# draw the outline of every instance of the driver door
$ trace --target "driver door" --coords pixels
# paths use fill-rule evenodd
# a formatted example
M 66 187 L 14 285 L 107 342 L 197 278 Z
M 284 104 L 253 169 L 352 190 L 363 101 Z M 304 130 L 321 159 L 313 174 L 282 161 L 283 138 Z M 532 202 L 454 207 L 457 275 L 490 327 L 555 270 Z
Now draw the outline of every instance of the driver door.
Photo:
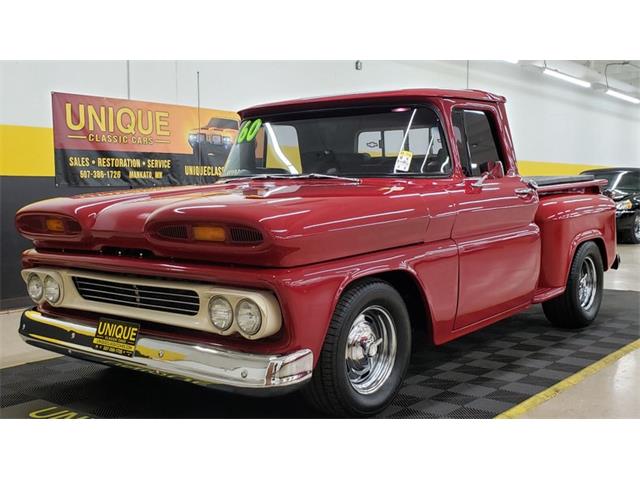
M 498 112 L 489 107 L 485 109 L 454 109 L 453 114 L 454 131 L 459 154 L 465 177 L 452 194 L 458 212 L 451 235 L 459 247 L 459 279 L 458 306 L 454 329 L 460 329 L 501 315 L 530 301 L 536 289 L 540 262 L 540 232 L 534 221 L 538 201 L 537 193 L 509 168 L 496 134 L 495 121 Z

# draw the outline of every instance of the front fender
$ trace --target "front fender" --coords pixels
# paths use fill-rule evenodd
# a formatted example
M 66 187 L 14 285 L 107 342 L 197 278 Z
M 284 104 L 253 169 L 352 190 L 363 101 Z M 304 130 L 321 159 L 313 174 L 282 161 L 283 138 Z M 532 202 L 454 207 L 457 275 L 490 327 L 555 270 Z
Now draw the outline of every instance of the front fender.
M 285 318 L 289 320 L 292 338 L 296 345 L 311 349 L 314 354 L 314 359 L 318 359 L 335 308 L 342 294 L 353 282 L 363 278 L 398 273 L 409 276 L 421 296 L 425 319 L 430 323 L 428 327 L 436 344 L 443 343 L 452 330 L 457 306 L 458 266 L 458 253 L 456 244 L 451 239 L 425 244 L 421 244 L 358 256 L 311 266 L 289 269 L 287 275 L 278 278 L 277 290 Z

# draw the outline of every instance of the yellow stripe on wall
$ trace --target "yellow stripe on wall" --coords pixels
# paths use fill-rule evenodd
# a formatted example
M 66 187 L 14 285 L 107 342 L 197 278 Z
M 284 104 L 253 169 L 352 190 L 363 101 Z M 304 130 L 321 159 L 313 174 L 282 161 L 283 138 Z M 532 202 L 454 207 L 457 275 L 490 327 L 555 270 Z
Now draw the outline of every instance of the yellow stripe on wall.
M 587 170 L 606 167 L 598 165 L 575 164 L 567 163 L 543 162 L 536 161 L 518 160 L 518 169 L 520 174 L 524 176 L 543 175 L 549 176 L 558 175 L 575 175 Z
M 53 129 L 44 127 L 32 127 L 8 125 L 0 125 L 0 176 L 55 176 L 55 170 L 53 138 Z
M 0 176 L 55 176 L 55 169 L 53 139 L 53 128 L 6 125 L 0 125 Z M 517 162 L 521 175 L 575 175 L 585 170 L 604 167 L 593 165 L 547 162 L 521 160 Z

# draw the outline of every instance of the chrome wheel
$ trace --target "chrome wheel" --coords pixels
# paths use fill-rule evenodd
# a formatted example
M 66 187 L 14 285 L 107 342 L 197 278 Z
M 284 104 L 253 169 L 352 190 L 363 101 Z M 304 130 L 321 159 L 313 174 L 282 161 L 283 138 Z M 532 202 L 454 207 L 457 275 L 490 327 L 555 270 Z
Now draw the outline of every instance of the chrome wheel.
M 347 378 L 352 387 L 359 393 L 366 395 L 371 394 L 378 390 L 390 376 L 395 362 L 397 346 L 396 333 L 394 323 L 390 314 L 385 308 L 378 306 L 369 306 L 360 313 L 353 323 L 348 334 L 345 354 Z
M 582 310 L 589 310 L 593 304 L 596 296 L 598 284 L 596 269 L 595 265 L 591 257 L 586 256 L 581 267 L 578 286 L 578 297 Z
M 633 230 L 634 236 L 635 234 L 636 239 L 640 239 L 640 215 L 636 214 L 634 221 Z

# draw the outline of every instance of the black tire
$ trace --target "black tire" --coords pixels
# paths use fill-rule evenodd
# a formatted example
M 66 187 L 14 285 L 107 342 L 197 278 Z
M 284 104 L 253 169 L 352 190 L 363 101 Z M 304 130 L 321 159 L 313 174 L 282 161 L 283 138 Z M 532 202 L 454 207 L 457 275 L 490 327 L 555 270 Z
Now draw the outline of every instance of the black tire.
M 636 211 L 633 216 L 628 227 L 624 231 L 620 232 L 620 239 L 625 243 L 636 244 L 640 243 L 640 231 L 636 230 L 636 223 L 640 221 L 640 211 Z
M 361 417 L 373 415 L 381 411 L 392 401 L 403 382 L 409 362 L 411 346 L 411 327 L 408 311 L 400 294 L 389 283 L 376 279 L 366 279 L 357 282 L 346 290 L 341 297 L 334 312 L 319 359 L 310 382 L 304 390 L 305 397 L 314 407 L 328 415 L 336 417 Z M 347 345 L 350 331 L 361 313 L 371 311 L 384 312 L 388 313 L 387 319 L 392 321 L 396 339 L 395 359 L 386 378 L 375 391 L 364 393 L 358 392 L 347 376 Z M 367 357 L 372 358 L 381 353 L 370 355 L 367 347 Z
M 586 327 L 593 322 L 599 311 L 603 293 L 603 262 L 599 248 L 594 242 L 588 241 L 579 246 L 574 256 L 569 274 L 565 292 L 560 296 L 543 303 L 543 310 L 548 320 L 557 327 L 573 329 Z M 593 268 L 592 273 L 596 281 L 593 297 L 585 295 L 581 302 L 580 291 L 581 279 L 587 271 Z

